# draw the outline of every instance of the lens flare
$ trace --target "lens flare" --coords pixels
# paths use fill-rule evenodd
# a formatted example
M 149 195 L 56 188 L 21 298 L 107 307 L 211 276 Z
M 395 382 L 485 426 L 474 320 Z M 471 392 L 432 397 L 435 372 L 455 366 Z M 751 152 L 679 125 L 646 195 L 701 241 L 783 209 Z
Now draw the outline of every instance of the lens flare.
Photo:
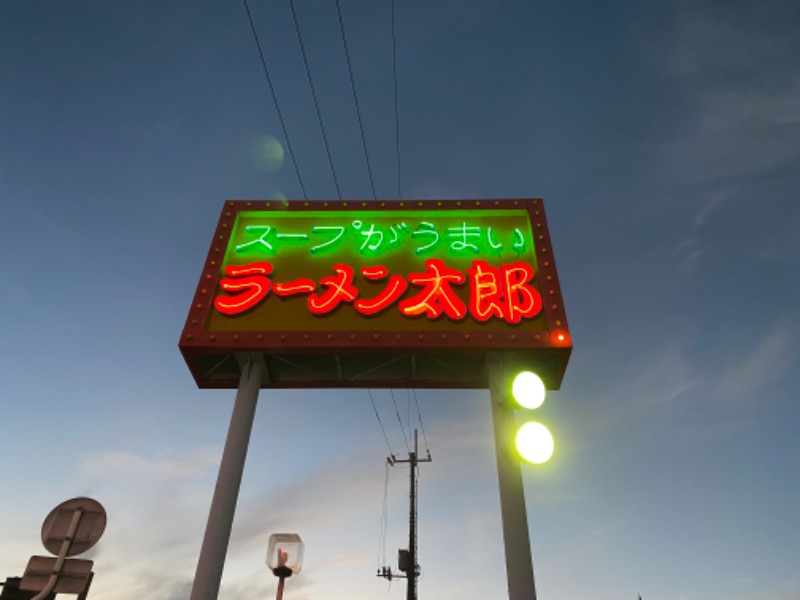
M 548 429 L 540 423 L 536 422 L 527 422 L 519 430 L 516 439 L 516 447 L 521 456 L 527 461 L 534 464 L 541 464 L 547 462 L 553 454 L 554 450 L 554 440 L 552 435 Z
M 276 172 L 282 167 L 285 157 L 284 149 L 280 141 L 273 136 L 267 135 L 258 138 L 254 146 L 253 156 L 256 166 L 261 170 L 270 173 Z

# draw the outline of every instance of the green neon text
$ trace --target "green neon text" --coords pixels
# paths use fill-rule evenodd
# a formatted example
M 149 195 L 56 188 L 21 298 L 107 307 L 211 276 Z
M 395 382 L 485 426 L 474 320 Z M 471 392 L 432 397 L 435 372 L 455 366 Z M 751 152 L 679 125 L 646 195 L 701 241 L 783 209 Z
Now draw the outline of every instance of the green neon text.
M 323 256 L 348 248 L 360 255 L 372 257 L 381 256 L 404 248 L 421 257 L 444 252 L 453 256 L 500 256 L 506 251 L 518 256 L 533 248 L 525 234 L 518 227 L 502 230 L 463 219 L 446 226 L 425 220 L 414 222 L 377 223 L 364 219 L 321 225 L 308 226 L 304 229 L 299 224 L 290 229 L 284 230 L 270 224 L 266 217 L 263 224 L 248 224 L 240 232 L 234 250 L 236 254 L 275 255 L 288 245 L 305 247 L 310 255 Z

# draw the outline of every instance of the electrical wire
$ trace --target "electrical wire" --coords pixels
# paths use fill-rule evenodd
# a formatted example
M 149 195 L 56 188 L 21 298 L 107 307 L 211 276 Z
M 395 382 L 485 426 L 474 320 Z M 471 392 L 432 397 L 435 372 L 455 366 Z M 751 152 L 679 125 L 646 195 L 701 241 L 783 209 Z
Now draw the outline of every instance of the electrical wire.
M 394 406 L 398 422 L 400 426 L 404 441 L 408 452 L 410 452 L 410 448 L 408 439 L 406 435 L 405 430 L 399 412 L 396 400 L 393 389 L 389 389 Z
M 349 52 L 347 44 L 345 30 L 339 0 L 336 0 L 336 5 L 340 27 L 341 34 L 347 62 L 350 80 L 355 103 L 356 110 L 367 167 L 372 191 L 373 199 L 377 199 L 372 171 L 367 147 L 362 118 L 359 105 Z
M 309 199 L 308 198 L 291 144 L 287 129 L 280 109 L 277 97 L 257 34 L 247 0 L 243 0 L 244 4 L 260 57 L 263 69 L 275 106 L 276 110 L 283 132 L 300 186 L 305 200 Z
M 419 476 L 420 470 L 416 469 L 413 473 L 414 481 L 414 486 L 417 491 L 417 501 L 414 506 L 414 519 L 417 524 L 419 524 L 418 516 L 419 506 L 418 507 L 419 499 Z M 414 537 L 414 555 L 416 556 L 418 562 L 418 543 L 419 539 L 418 530 L 417 526 L 417 532 Z M 417 565 L 412 565 L 412 573 L 414 570 Z
M 388 459 L 385 464 L 385 477 L 381 524 L 379 539 L 378 560 L 377 568 L 379 569 L 386 564 L 386 542 L 388 531 L 388 484 L 390 463 Z
M 391 458 L 394 459 L 394 454 L 392 451 L 386 431 L 378 412 L 376 404 L 372 393 L 372 389 L 368 388 L 368 392 L 377 420 L 379 424 L 385 440 Z
M 396 132 L 396 147 L 397 169 L 397 179 L 398 199 L 403 200 L 401 185 L 401 166 L 400 143 L 400 137 L 398 89 L 396 39 L 395 12 L 395 0 L 391 0 L 391 26 L 392 46 L 393 68 L 394 92 L 394 104 Z
M 430 450 L 428 444 L 423 421 L 415 388 L 412 388 L 414 399 L 416 405 L 420 427 L 422 432 L 427 454 L 430 455 Z
M 341 200 L 342 196 L 332 157 L 331 151 L 322 118 L 318 100 L 309 65 L 298 20 L 294 4 L 294 0 L 290 0 L 290 6 L 306 71 L 311 91 L 327 154 L 335 185 L 339 199 Z
M 407 390 L 407 420 L 406 422 L 408 427 L 409 433 L 409 437 L 411 437 L 411 433 L 414 429 L 411 424 L 411 397 L 410 390 Z

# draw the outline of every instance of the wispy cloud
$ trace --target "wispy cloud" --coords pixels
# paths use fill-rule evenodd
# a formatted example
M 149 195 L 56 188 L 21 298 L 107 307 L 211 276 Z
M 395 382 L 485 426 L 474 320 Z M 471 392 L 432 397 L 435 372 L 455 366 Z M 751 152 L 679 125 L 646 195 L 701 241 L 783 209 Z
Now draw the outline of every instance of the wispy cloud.
M 656 51 L 652 41 L 644 42 L 660 68 L 670 80 L 685 105 L 686 119 L 678 129 L 669 155 L 674 174 L 688 184 L 717 180 L 736 180 L 760 174 L 800 157 L 800 146 L 796 143 L 800 130 L 800 104 L 796 101 L 800 90 L 800 74 L 785 68 L 800 51 L 800 39 L 787 30 L 785 35 L 775 35 L 782 23 L 781 10 L 769 13 L 756 7 L 710 11 L 706 2 L 678 3 L 674 30 L 666 43 Z M 727 194 L 715 194 L 701 209 L 696 218 L 698 224 L 728 199 Z
M 711 196 L 695 216 L 694 221 L 694 225 L 698 227 L 702 226 L 709 215 L 715 210 L 723 205 L 728 200 L 732 197 L 731 191 L 727 189 L 719 191 Z
M 694 273 L 698 268 L 702 258 L 710 244 L 695 237 L 682 240 L 673 250 L 674 262 L 674 268 L 681 273 Z
M 764 332 L 754 345 L 751 353 L 742 356 L 741 360 L 725 368 L 717 377 L 713 390 L 715 396 L 724 401 L 738 401 L 750 396 L 751 392 L 773 383 L 784 375 L 794 363 L 797 352 L 797 344 L 798 322 L 789 315 L 780 319 L 770 328 Z
M 697 351 L 694 341 L 689 337 L 677 337 L 673 341 L 662 340 L 658 350 L 636 357 L 636 363 L 627 356 L 627 377 L 621 378 L 601 391 L 594 390 L 593 405 L 598 412 L 579 426 L 590 436 L 604 435 L 609 430 L 625 427 L 652 411 L 659 411 L 676 402 L 700 402 L 718 405 L 731 405 L 750 398 L 755 390 L 762 390 L 785 376 L 796 362 L 798 351 L 797 339 L 800 323 L 795 313 L 779 317 L 770 328 L 757 335 L 754 339 L 741 342 L 742 351 L 736 359 L 714 366 L 703 365 L 693 359 Z M 758 422 L 750 416 L 735 412 L 720 414 L 714 424 L 715 438 L 726 437 Z
M 291 583 L 292 598 L 318 597 L 322 591 L 333 600 L 376 595 L 386 584 L 374 577 L 376 543 L 379 535 L 384 480 L 383 447 L 377 429 L 374 435 L 321 458 L 312 469 L 299 471 L 295 480 L 267 485 L 242 486 L 220 594 L 225 597 L 270 596 L 276 583 L 263 564 L 268 534 L 280 531 L 298 531 L 307 544 L 305 572 Z M 210 483 L 221 453 L 219 449 L 205 448 L 154 457 L 112 450 L 84 460 L 79 469 L 92 483 L 93 494 L 102 500 L 110 515 L 108 529 L 94 556 L 99 574 L 92 588 L 97 595 L 124 600 L 143 597 L 156 584 L 161 598 L 187 598 L 211 498 Z M 499 519 L 496 508 L 486 509 L 474 498 L 473 489 L 482 489 L 482 476 L 494 486 L 493 460 L 482 460 L 491 446 L 488 399 L 481 411 L 474 411 L 474 398 L 459 401 L 460 412 L 453 417 L 428 423 L 428 434 L 439 441 L 435 450 L 435 462 L 422 475 L 426 501 L 442 494 L 452 498 L 452 505 L 427 526 L 439 532 L 435 539 L 457 540 L 468 523 L 471 534 L 462 539 L 466 551 L 477 557 L 487 545 L 485 537 L 499 535 L 490 518 Z M 391 548 L 404 546 L 407 511 L 407 470 L 398 467 L 392 474 L 388 508 L 393 518 L 388 541 Z M 433 552 L 434 536 L 428 537 L 424 564 L 437 573 L 447 565 L 446 546 Z M 248 463 L 247 481 L 268 479 L 275 465 L 251 459 Z M 463 482 L 469 472 L 469 490 L 452 489 L 454 482 Z M 451 586 L 436 582 L 446 596 Z M 394 549 L 386 560 L 394 564 Z M 156 569 L 161 576 L 147 576 Z M 404 586 L 395 586 L 394 595 Z
M 86 474 L 94 476 L 119 475 L 153 475 L 167 477 L 190 477 L 204 474 L 218 465 L 221 453 L 219 448 L 205 448 L 194 451 L 188 456 L 169 459 L 148 459 L 131 453 L 111 451 L 94 455 L 85 460 L 80 469 Z
M 701 379 L 693 367 L 690 358 L 691 340 L 679 338 L 672 340 L 663 340 L 648 353 L 613 359 L 625 361 L 624 376 L 613 379 L 604 389 L 593 390 L 593 403 L 599 413 L 585 424 L 585 428 L 598 432 L 630 422 L 644 411 L 650 410 L 683 398 L 688 392 L 700 385 Z
M 114 450 L 98 453 L 83 459 L 77 468 L 85 479 L 84 485 L 105 507 L 108 513 L 108 524 L 105 534 L 91 554 L 96 564 L 95 570 L 98 574 L 93 583 L 93 592 L 99 596 L 124 599 L 145 597 L 158 588 L 158 596 L 171 599 L 187 598 L 194 566 L 210 501 L 207 490 L 222 453 L 219 448 L 205 447 L 174 452 L 168 451 L 153 456 Z

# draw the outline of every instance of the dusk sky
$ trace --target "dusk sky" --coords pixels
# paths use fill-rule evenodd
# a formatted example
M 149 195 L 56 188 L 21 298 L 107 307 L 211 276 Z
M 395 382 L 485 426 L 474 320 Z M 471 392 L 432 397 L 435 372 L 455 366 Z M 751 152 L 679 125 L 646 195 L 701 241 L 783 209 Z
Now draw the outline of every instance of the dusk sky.
M 688 0 L 668 2 L 584 1 L 395 0 L 401 181 L 398 187 L 390 0 L 340 0 L 377 199 L 544 198 L 574 347 L 562 386 L 538 412 L 556 437 L 556 454 L 547 465 L 523 468 L 538 597 L 548 600 L 800 600 L 800 276 L 800 3 L 793 1 Z M 235 392 L 198 390 L 176 346 L 223 202 L 227 199 L 303 199 L 242 1 L 5 1 L 0 8 L 0 112 L 1 290 L 0 578 L 22 575 L 30 555 L 46 553 L 39 539 L 41 524 L 52 507 L 74 496 L 93 496 L 107 508 L 108 528 L 88 557 L 95 561 L 91 597 L 107 600 L 188 599 Z M 396 565 L 397 549 L 407 547 L 408 469 L 389 469 L 386 544 L 380 542 L 388 448 L 366 390 L 265 390 L 261 393 L 219 598 L 241 600 L 273 597 L 277 581 L 264 564 L 269 534 L 296 531 L 306 543 L 303 573 L 286 583 L 287 599 L 405 598 L 405 583 L 375 578 L 378 565 Z M 507 597 L 489 391 L 416 390 L 432 463 L 420 467 L 420 599 L 486 600 Z M 295 0 L 297 16 L 343 199 L 373 200 L 334 0 Z M 338 199 L 288 1 L 248 0 L 308 199 Z M 420 424 L 411 392 L 390 390 L 375 390 L 374 399 L 395 455 L 407 453 L 403 434 Z

